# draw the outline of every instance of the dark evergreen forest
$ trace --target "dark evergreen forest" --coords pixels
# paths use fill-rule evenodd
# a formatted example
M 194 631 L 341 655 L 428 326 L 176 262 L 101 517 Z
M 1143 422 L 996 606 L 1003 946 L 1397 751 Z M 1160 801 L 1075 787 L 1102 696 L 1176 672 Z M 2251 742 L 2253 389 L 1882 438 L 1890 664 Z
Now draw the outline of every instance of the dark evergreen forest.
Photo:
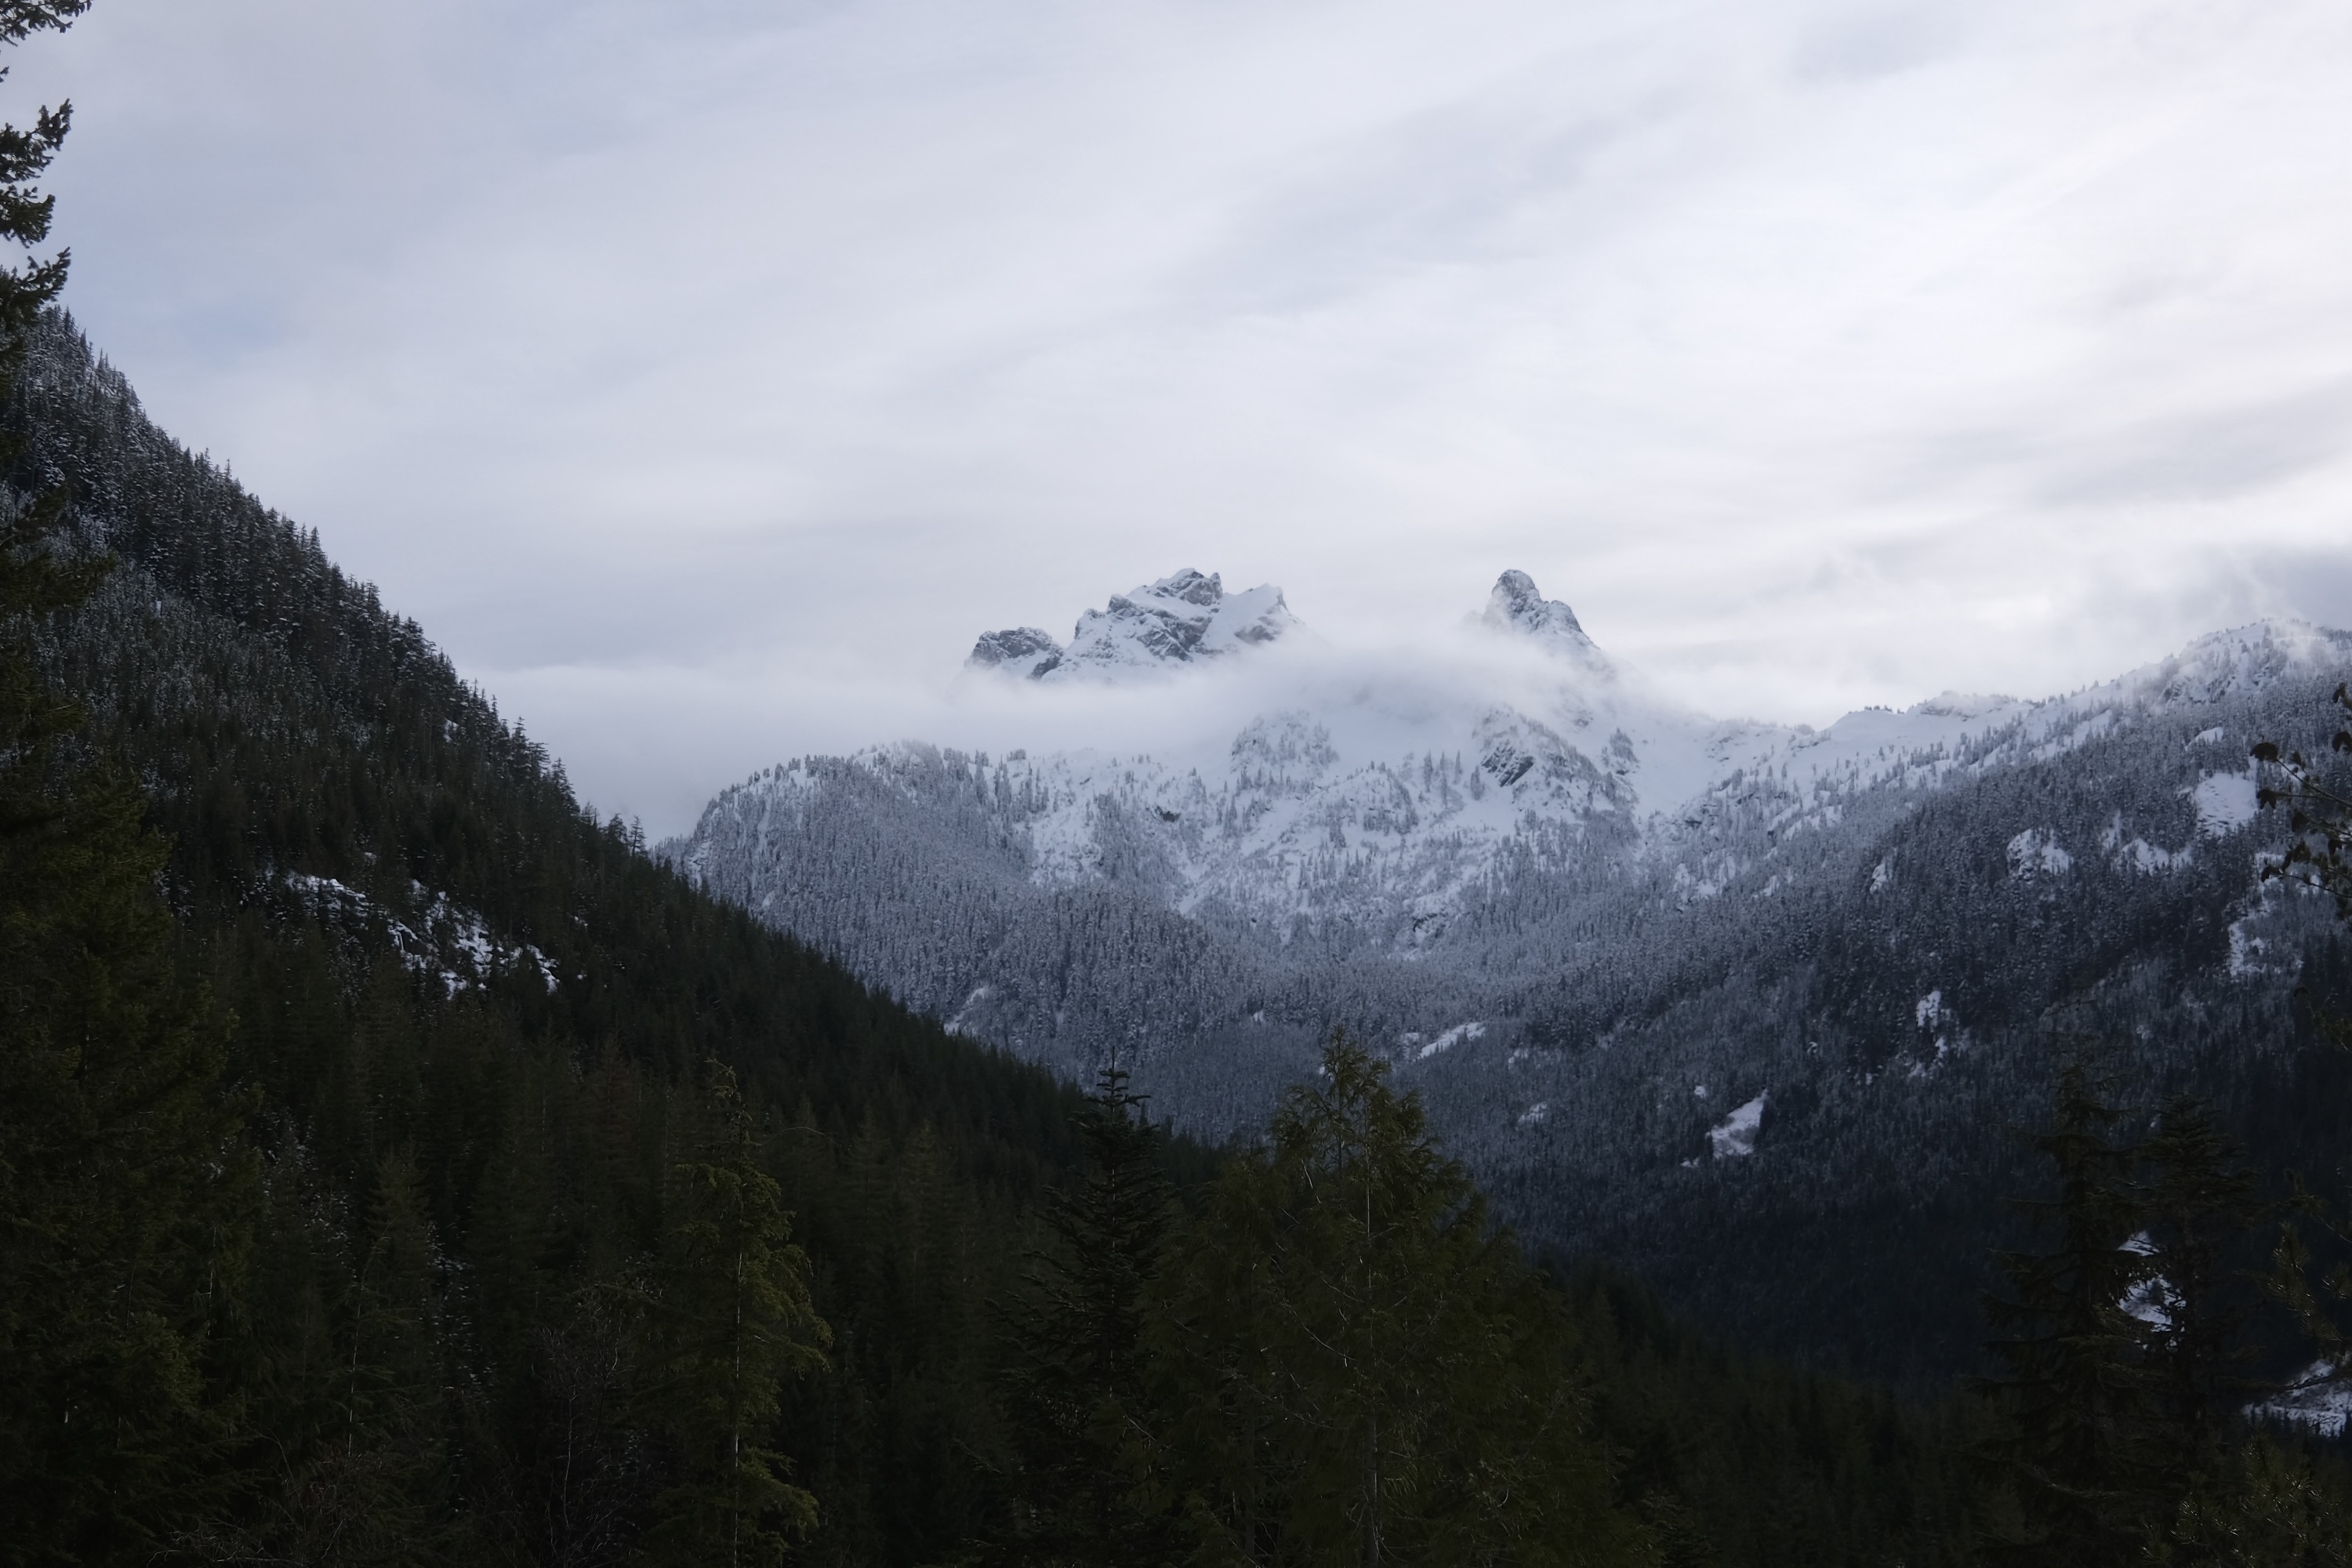
M 1994 1377 L 1926 1401 L 1746 1357 L 1685 1325 L 1600 1262 L 1529 1259 L 1379 1059 L 1339 1037 L 1265 1127 L 1217 1152 L 1166 1134 L 1115 1071 L 1084 1090 L 943 1030 L 656 864 L 632 827 L 584 806 L 550 758 L 301 530 L 163 434 L 55 303 L 62 258 L 5 275 L 5 491 L 0 498 L 0 1560 L 12 1563 L 2345 1563 L 2352 1545 L 2333 1446 L 2249 1423 L 2259 1310 L 2333 1369 L 2352 1277 L 2325 1272 L 2335 1210 L 2315 1198 L 2281 1223 L 2193 1102 L 2168 1106 L 2147 1135 L 2090 1067 L 2070 1076 L 2034 1145 L 2046 1180 L 1990 1322 Z M 49 209 L 31 189 L 67 121 L 0 135 L 0 227 L 37 247 Z M 65 24 L 79 5 L 0 3 L 0 38 Z M 2340 838 L 2321 834 L 2307 871 L 2341 885 Z

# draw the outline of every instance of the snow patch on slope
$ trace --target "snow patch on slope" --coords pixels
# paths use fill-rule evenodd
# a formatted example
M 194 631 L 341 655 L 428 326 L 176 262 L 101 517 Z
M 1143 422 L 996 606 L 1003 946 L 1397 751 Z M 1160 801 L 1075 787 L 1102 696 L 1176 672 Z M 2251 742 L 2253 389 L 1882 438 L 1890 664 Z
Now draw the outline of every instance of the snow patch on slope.
M 2011 877 L 2025 878 L 2036 875 L 2063 875 L 2072 868 L 2073 856 L 2059 844 L 2054 834 L 2046 829 L 2030 828 L 2020 833 L 2008 841 L 2006 851 Z
M 1754 1154 L 1768 1095 L 1760 1094 L 1734 1110 L 1725 1120 L 1710 1130 L 1707 1135 L 1713 1158 L 1717 1160 L 1748 1157 Z
M 503 944 L 494 939 L 481 915 L 453 902 L 445 893 L 411 882 L 410 891 L 415 908 L 404 917 L 339 879 L 288 871 L 278 879 L 313 915 L 326 921 L 381 929 L 411 973 L 435 975 L 450 996 L 488 980 L 499 972 L 520 967 L 535 972 L 551 994 L 559 985 L 552 962 L 532 943 Z
M 2199 833 L 2209 837 L 2221 837 L 2253 821 L 2259 813 L 2258 785 L 2251 772 L 2209 773 L 2189 792 L 2196 809 Z
M 1455 1045 L 1482 1038 L 1487 1030 L 1484 1022 L 1467 1022 L 1448 1028 L 1419 1047 L 1416 1059 L 1427 1059 L 1449 1049 Z
M 2248 1416 L 2297 1427 L 2328 1440 L 2341 1437 L 2352 1415 L 2352 1385 L 2326 1359 L 2315 1361 L 2275 1397 L 2246 1406 Z

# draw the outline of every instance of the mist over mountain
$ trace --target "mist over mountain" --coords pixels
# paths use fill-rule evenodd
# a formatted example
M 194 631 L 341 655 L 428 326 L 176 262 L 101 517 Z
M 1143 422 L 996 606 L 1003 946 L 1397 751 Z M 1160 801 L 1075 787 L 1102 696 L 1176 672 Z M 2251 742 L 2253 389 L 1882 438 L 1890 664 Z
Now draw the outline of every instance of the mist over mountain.
M 2304 741 L 2352 663 L 2352 635 L 2281 619 L 2209 635 L 2171 658 L 2072 694 L 2032 700 L 1948 692 L 1904 710 L 1853 712 L 1825 729 L 1707 717 L 1660 698 L 1521 572 L 1507 571 L 1452 647 L 1420 657 L 1340 652 L 1286 616 L 1277 636 L 1211 642 L 1234 600 L 1281 606 L 1276 589 L 1223 597 L 1218 579 L 1187 570 L 1089 612 L 1066 650 L 1029 630 L 983 635 L 969 679 L 1116 689 L 1125 742 L 1166 711 L 1166 734 L 1136 749 L 951 750 L 909 742 L 783 762 L 719 795 L 693 831 L 661 850 L 702 886 L 827 952 L 958 1031 L 1076 1076 L 1110 1061 L 1132 1068 L 1164 1112 L 1213 1137 L 1254 1124 L 1334 1026 L 1374 1043 L 1531 1237 L 1630 1260 L 1703 1310 L 1767 1342 L 1896 1373 L 1949 1370 L 1976 1355 L 1977 1250 L 2018 1167 L 2009 1128 L 2032 1121 L 2067 1042 L 2097 1037 L 2136 1086 L 2195 1085 L 2257 1116 L 2266 1075 L 2294 1071 L 2292 992 L 2343 964 L 2330 911 L 2257 879 L 2257 858 L 2283 827 L 2258 814 L 2247 747 L 2258 737 Z

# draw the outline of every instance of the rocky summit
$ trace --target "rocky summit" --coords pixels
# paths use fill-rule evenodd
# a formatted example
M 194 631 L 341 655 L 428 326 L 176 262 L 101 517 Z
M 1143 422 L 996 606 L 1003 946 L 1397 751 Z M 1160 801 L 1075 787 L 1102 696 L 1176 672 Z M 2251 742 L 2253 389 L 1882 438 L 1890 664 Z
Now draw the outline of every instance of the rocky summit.
M 982 634 L 967 661 L 967 668 L 1029 679 L 1114 679 L 1133 673 L 1161 671 L 1272 644 L 1299 627 L 1277 586 L 1263 585 L 1228 595 L 1218 574 L 1187 569 L 1108 599 L 1106 608 L 1083 613 L 1066 648 L 1039 627 L 1021 627 Z
M 1529 575 L 1523 571 L 1510 570 L 1500 574 L 1479 623 L 1491 630 L 1515 634 L 1529 638 L 1550 651 L 1575 658 L 1603 673 L 1609 669 L 1608 661 L 1586 633 L 1567 603 L 1544 598 Z

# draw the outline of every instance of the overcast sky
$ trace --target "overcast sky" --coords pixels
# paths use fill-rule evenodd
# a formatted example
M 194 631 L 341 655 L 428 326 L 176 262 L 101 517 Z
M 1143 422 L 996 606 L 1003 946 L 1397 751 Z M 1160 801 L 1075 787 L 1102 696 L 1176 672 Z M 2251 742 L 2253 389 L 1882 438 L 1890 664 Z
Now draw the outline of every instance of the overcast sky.
M 551 745 L 592 799 L 672 831 L 717 787 L 774 758 L 939 730 L 949 681 L 978 630 L 1027 622 L 1065 635 L 1080 609 L 1184 564 L 1284 586 L 1297 615 L 1336 643 L 1400 642 L 1458 621 L 1510 565 L 1571 604 L 1601 645 L 1707 710 L 1810 722 L 1954 688 L 2047 694 L 2149 660 L 2200 633 L 2273 613 L 2352 626 L 2352 17 L 2336 1 L 1811 4 L 1800 0 L 1356 1 L 541 0 L 101 0 L 71 35 L 19 49 L 8 113 L 70 93 L 77 124 L 52 181 L 75 260 L 68 303 L 165 426 L 307 525 Z

